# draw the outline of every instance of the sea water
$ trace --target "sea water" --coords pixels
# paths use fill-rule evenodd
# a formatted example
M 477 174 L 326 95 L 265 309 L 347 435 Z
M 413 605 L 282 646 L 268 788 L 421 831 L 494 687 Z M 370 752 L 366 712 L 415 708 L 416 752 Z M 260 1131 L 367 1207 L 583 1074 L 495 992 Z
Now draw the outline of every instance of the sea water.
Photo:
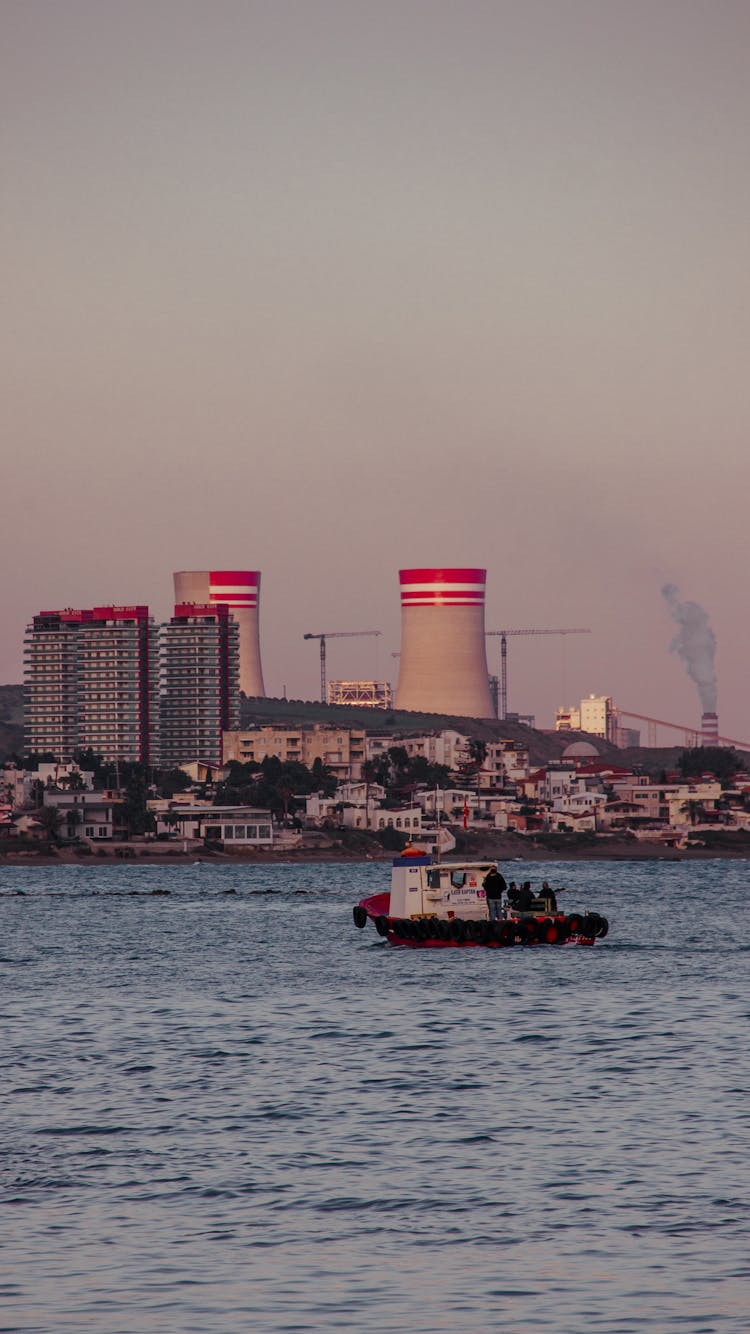
M 594 909 L 610 918 L 610 934 L 594 948 L 397 949 L 352 924 L 351 904 L 388 884 L 383 864 L 152 867 L 90 865 L 0 870 L 1 1044 L 0 1330 L 43 1334 L 261 1331 L 553 1331 L 557 1334 L 744 1333 L 750 1326 L 750 1196 L 748 1072 L 748 863 L 726 861 L 512 865 L 510 875 L 569 886 L 560 907 Z

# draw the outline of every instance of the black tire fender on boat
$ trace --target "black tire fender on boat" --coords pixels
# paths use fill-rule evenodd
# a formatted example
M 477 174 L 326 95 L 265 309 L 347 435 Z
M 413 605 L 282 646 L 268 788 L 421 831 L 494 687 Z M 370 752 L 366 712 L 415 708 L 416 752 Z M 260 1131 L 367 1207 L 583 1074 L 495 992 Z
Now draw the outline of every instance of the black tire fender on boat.
M 378 934 L 382 937 L 386 937 L 389 929 L 389 920 L 386 916 L 381 914 L 375 917 L 375 927 Z
M 583 919 L 581 925 L 581 934 L 587 938 L 595 938 L 598 932 L 599 924 L 598 914 L 586 914 Z
M 582 926 L 582 917 L 578 914 L 571 914 L 567 920 L 568 928 L 570 934 L 579 934 Z
M 452 918 L 449 928 L 451 937 L 455 942 L 460 943 L 464 941 L 466 937 L 466 923 L 461 918 Z
M 496 923 L 496 934 L 502 947 L 515 946 L 515 931 L 512 923 L 508 921 Z
M 368 919 L 368 916 L 366 910 L 361 904 L 358 904 L 353 907 L 353 918 L 355 926 L 360 929 L 365 927 Z
M 536 932 L 535 923 L 530 919 L 521 919 L 516 922 L 515 929 L 516 938 L 522 943 L 532 943 L 536 938 Z
M 601 917 L 601 925 L 598 934 L 599 938 L 603 939 L 608 934 L 609 926 L 608 919 L 605 917 Z

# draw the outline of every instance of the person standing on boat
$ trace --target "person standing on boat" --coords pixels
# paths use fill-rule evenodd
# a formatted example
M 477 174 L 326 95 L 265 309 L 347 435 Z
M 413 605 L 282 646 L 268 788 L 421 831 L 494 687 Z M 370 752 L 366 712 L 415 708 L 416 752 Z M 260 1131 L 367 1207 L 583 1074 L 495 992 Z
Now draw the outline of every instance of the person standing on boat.
M 501 916 L 501 907 L 502 897 L 507 888 L 505 879 L 494 865 L 486 875 L 482 883 L 486 895 L 490 920 L 499 920 Z
M 531 911 L 534 900 L 534 896 L 531 888 L 530 881 L 526 880 L 521 886 L 518 892 L 516 904 L 519 911 Z
M 547 881 L 543 881 L 541 897 L 547 899 L 547 912 L 557 913 L 557 902 L 555 893 Z

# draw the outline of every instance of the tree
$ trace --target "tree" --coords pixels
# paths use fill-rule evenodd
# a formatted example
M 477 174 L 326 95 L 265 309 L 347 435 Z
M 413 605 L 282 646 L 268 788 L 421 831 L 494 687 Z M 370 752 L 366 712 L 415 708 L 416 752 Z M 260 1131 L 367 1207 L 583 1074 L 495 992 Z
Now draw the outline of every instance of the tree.
M 145 767 L 139 764 L 128 765 L 129 772 L 126 779 L 122 812 L 122 817 L 127 829 L 128 837 L 154 831 L 155 826 L 154 815 L 147 808 L 148 793 L 147 774 Z
M 51 841 L 57 841 L 63 821 L 62 815 L 58 808 L 53 806 L 44 806 L 36 813 L 36 819 Z
M 168 834 L 179 828 L 180 824 L 179 816 L 176 813 L 169 811 L 161 813 L 160 817 L 161 821 L 167 828 Z
M 76 835 L 76 831 L 82 821 L 81 811 L 76 807 L 72 807 L 66 812 L 65 819 L 67 827 L 67 836 L 73 839 Z
M 183 792 L 192 786 L 192 781 L 186 772 L 178 768 L 173 768 L 162 771 L 157 771 L 156 778 L 156 783 L 158 795 L 166 799 L 170 799 L 177 793 Z
M 707 773 L 713 774 L 723 787 L 731 786 L 738 772 L 746 770 L 744 761 L 731 747 L 698 747 L 683 750 L 678 758 L 678 767 L 683 778 L 692 778 Z
M 680 805 L 681 813 L 687 814 L 691 825 L 694 826 L 705 815 L 703 803 L 701 801 L 693 799 L 689 799 Z

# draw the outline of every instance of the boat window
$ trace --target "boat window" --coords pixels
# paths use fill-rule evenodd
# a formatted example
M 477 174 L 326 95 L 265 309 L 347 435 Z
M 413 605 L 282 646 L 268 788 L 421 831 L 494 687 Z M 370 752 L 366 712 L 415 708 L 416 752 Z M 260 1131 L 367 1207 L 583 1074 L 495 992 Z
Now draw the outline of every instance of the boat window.
M 440 873 L 439 869 L 430 869 L 427 874 L 427 878 L 428 888 L 433 889 L 440 889 Z
M 466 882 L 466 873 L 461 871 L 454 871 L 451 875 L 451 883 L 454 888 L 462 888 Z

